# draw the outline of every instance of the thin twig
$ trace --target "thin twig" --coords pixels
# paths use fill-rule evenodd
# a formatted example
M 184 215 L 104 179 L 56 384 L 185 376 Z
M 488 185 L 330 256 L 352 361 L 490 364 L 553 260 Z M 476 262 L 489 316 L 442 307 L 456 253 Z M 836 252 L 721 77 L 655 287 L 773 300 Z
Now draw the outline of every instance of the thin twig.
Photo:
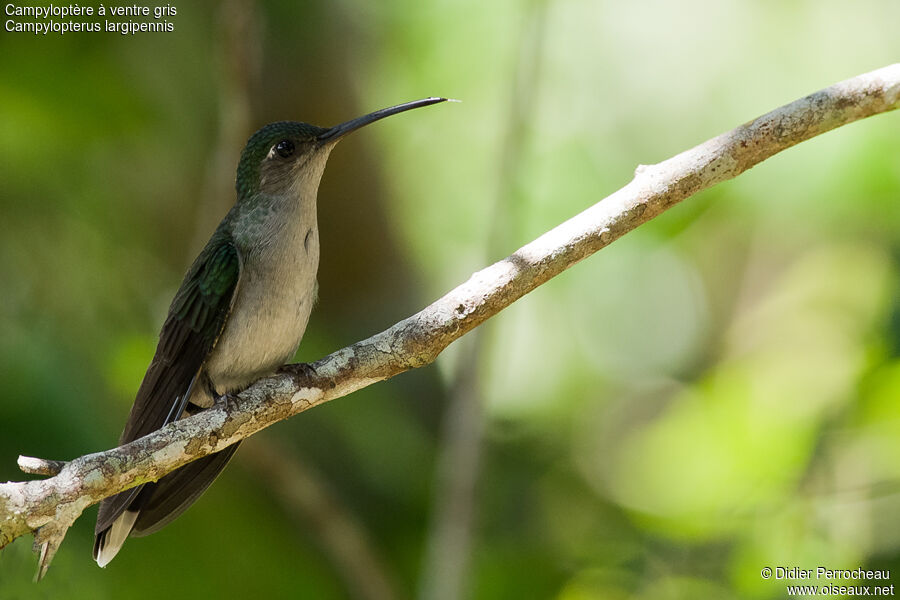
M 467 596 L 473 532 L 476 515 L 476 492 L 481 470 L 485 424 L 485 410 L 482 389 L 482 359 L 491 329 L 489 322 L 460 342 L 459 357 L 450 387 L 449 401 L 444 420 L 437 464 L 432 518 L 419 594 L 420 600 L 453 600 Z M 501 253 L 511 235 L 510 223 L 516 221 L 513 201 L 523 153 L 527 145 L 527 126 L 532 120 L 537 93 L 546 27 L 546 0 L 532 0 L 524 16 L 517 68 L 512 79 L 505 137 L 502 146 L 494 201 L 489 213 L 489 224 L 485 247 L 487 259 Z
M 638 167 L 633 180 L 621 189 L 498 262 L 472 275 L 470 279 L 415 315 L 374 336 L 342 349 L 310 365 L 288 365 L 273 376 L 260 380 L 240 394 L 194 416 L 179 421 L 124 446 L 71 460 L 57 476 L 43 480 L 0 484 L 0 547 L 25 534 L 33 532 L 46 567 L 73 522 L 86 507 L 122 490 L 157 479 L 193 460 L 220 450 L 276 422 L 405 371 L 431 363 L 446 346 L 553 277 L 695 193 L 736 176 L 778 152 L 847 123 L 900 107 L 900 63 L 828 87 L 773 111 L 657 165 Z
M 347 587 L 348 596 L 362 600 L 392 600 L 398 597 L 387 570 L 372 546 L 372 541 L 362 525 L 331 490 L 328 485 L 311 466 L 300 460 L 287 448 L 269 439 L 255 438 L 242 446 L 238 459 L 251 468 L 254 474 L 267 484 L 283 506 L 285 513 L 297 521 L 298 528 L 313 533 Z
M 20 455 L 18 458 L 17 463 L 20 470 L 26 473 L 31 474 L 49 476 L 55 476 L 61 471 L 66 464 L 66 461 L 61 461 L 37 458 Z
M 214 144 L 205 166 L 203 191 L 197 204 L 193 241 L 190 245 L 190 260 L 204 246 L 210 234 L 233 203 L 234 167 L 240 155 L 240 149 L 253 129 L 251 104 L 258 87 L 262 61 L 262 11 L 251 0 L 226 0 L 219 5 L 216 19 L 218 34 L 213 54 L 216 58 L 218 116 Z

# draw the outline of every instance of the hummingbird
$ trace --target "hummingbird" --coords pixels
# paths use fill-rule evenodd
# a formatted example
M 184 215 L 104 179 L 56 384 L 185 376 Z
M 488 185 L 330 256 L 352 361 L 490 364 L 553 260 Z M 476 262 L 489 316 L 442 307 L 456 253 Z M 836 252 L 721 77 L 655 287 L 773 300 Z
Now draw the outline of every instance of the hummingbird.
M 382 109 L 329 128 L 289 121 L 267 124 L 252 135 L 241 153 L 236 176 L 236 200 L 186 274 L 172 302 L 160 334 L 157 349 L 140 386 L 120 440 L 120 445 L 140 438 L 172 422 L 212 406 L 220 397 L 239 392 L 292 358 L 302 340 L 317 293 L 317 272 L 320 253 L 317 220 L 317 190 L 331 150 L 346 134 L 388 116 L 447 100 L 431 97 Z M 129 535 L 137 537 L 154 533 L 182 514 L 207 489 L 239 447 L 239 442 L 216 453 L 200 458 L 158 479 L 111 496 L 100 503 L 92 556 L 102 568 L 114 558 Z

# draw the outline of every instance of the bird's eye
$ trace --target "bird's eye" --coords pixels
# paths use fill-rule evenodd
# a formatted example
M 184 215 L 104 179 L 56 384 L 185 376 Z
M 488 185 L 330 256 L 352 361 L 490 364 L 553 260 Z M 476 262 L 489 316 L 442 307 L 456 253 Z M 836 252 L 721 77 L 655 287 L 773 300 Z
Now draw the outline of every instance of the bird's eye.
M 279 156 L 283 158 L 288 158 L 294 154 L 295 148 L 293 142 L 287 139 L 283 139 L 276 144 L 275 149 Z

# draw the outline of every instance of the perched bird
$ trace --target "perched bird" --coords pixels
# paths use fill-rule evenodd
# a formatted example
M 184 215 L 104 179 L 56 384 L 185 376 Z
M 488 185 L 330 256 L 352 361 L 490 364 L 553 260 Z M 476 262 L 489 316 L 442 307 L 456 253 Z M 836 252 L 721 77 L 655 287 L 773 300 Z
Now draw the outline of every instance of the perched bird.
M 240 391 L 259 378 L 271 373 L 294 355 L 304 334 L 317 291 L 319 249 L 316 204 L 318 186 L 331 150 L 344 135 L 382 118 L 412 109 L 442 102 L 444 98 L 428 98 L 383 109 L 327 129 L 300 122 L 277 122 L 265 126 L 251 136 L 239 160 L 236 179 L 237 200 L 186 274 L 169 309 L 153 359 L 145 375 L 120 440 L 121 445 L 148 434 L 176 420 L 211 406 L 222 395 Z M 128 536 L 148 536 L 177 518 L 206 490 L 237 449 L 239 443 L 190 463 L 157 480 L 116 494 L 101 502 L 95 531 L 94 558 L 102 568 L 114 558 Z

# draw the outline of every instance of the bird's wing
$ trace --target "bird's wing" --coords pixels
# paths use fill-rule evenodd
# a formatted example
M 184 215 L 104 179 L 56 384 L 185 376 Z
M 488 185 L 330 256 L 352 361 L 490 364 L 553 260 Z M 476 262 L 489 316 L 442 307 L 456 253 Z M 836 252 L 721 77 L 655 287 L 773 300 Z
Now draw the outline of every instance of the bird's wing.
M 185 512 L 204 492 L 224 468 L 240 445 L 239 441 L 222 450 L 194 461 L 174 471 L 152 484 L 145 484 L 141 493 L 130 505 L 139 507 L 139 513 L 134 522 L 131 535 L 138 537 L 149 535 L 163 528 Z
M 186 405 L 201 368 L 224 328 L 239 283 L 241 260 L 237 249 L 226 235 L 216 233 L 189 270 L 170 307 L 168 316 L 161 332 L 156 352 L 139 389 L 127 423 L 120 440 L 123 444 L 148 434 L 179 418 Z M 139 490 L 135 488 L 108 498 L 101 503 L 96 529 L 98 534 L 106 529 L 128 506 Z

